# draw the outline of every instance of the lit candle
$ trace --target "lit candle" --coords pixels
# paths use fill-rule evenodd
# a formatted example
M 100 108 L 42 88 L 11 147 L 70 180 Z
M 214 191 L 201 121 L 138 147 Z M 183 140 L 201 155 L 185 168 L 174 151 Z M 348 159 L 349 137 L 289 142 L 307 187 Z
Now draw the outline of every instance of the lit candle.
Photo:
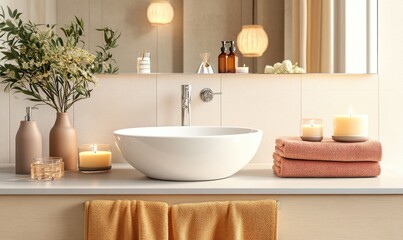
M 302 120 L 301 131 L 301 139 L 305 141 L 321 141 L 323 138 L 323 133 L 322 120 L 320 119 L 304 119 Z
M 334 115 L 334 122 L 333 120 L 334 126 L 334 136 L 353 137 L 368 137 L 368 115 L 353 114 L 353 111 L 351 106 L 350 105 L 349 114 L 347 115 Z
M 245 63 L 243 67 L 236 67 L 236 73 L 249 73 L 249 67 L 247 67 L 246 68 Z
M 88 145 L 89 144 L 80 146 L 79 151 L 79 171 L 100 171 L 109 170 L 111 167 L 111 154 L 109 145 L 105 144 L 98 144 Z

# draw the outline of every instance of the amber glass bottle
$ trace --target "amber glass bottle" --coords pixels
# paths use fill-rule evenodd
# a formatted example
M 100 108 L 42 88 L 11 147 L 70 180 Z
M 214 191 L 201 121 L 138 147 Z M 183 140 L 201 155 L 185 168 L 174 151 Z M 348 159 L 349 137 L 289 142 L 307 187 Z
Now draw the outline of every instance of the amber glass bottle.
M 221 73 L 226 73 L 227 71 L 227 56 L 226 52 L 225 41 L 220 41 L 222 42 L 221 53 L 218 57 L 218 72 Z
M 230 53 L 228 54 L 227 65 L 227 72 L 230 73 L 236 73 L 236 61 L 235 46 L 234 48 L 235 41 L 230 41 L 231 45 L 229 49 L 230 49 Z

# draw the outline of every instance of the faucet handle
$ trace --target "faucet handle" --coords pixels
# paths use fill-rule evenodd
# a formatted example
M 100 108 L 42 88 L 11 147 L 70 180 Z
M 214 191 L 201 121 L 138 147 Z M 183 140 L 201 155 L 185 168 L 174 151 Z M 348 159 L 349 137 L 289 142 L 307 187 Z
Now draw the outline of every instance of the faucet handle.
M 223 93 L 219 92 L 215 93 L 209 88 L 205 88 L 203 89 L 202 89 L 200 93 L 200 97 L 203 102 L 209 102 L 213 99 L 214 95 L 220 95 Z

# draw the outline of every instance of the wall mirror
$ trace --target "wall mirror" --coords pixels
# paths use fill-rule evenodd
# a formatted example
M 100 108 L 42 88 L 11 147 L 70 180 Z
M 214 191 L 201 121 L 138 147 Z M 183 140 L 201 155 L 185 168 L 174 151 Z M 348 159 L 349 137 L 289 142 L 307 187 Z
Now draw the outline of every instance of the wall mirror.
M 254 73 L 263 73 L 265 65 L 272 65 L 285 59 L 290 59 L 302 66 L 309 72 L 352 73 L 377 73 L 377 0 L 219 0 L 188 1 L 182 0 L 170 0 L 174 10 L 174 19 L 170 24 L 154 26 L 147 21 L 146 10 L 152 0 L 120 0 L 116 1 L 100 0 L 0 0 L 1 6 L 9 6 L 23 11 L 25 18 L 37 22 L 55 23 L 61 25 L 71 21 L 75 15 L 84 19 L 86 31 L 85 42 L 88 49 L 94 49 L 102 38 L 94 29 L 106 26 L 116 29 L 122 33 L 118 48 L 113 52 L 122 73 L 136 72 L 136 59 L 145 48 L 151 52 L 151 71 L 161 73 L 195 73 L 201 62 L 200 53 L 207 52 L 211 54 L 210 61 L 217 72 L 217 57 L 220 52 L 220 40 L 235 40 L 243 25 L 255 23 L 263 25 L 269 37 L 269 47 L 261 58 L 244 58 L 238 51 L 239 65 L 248 65 Z

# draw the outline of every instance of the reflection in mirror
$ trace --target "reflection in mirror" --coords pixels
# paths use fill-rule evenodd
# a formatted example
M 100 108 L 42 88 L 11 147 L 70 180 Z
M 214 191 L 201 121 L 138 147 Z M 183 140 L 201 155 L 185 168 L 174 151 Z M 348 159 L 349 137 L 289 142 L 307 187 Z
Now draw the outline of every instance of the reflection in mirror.
M 175 12 L 173 21 L 168 25 L 154 26 L 148 22 L 146 12 L 151 0 L 121 0 L 117 1 L 97 0 L 0 0 L 1 6 L 15 8 L 22 12 L 26 19 L 39 23 L 54 23 L 61 25 L 70 22 L 76 15 L 84 20 L 86 32 L 85 41 L 89 50 L 93 50 L 103 41 L 94 29 L 107 26 L 122 32 L 118 48 L 113 51 L 114 56 L 118 63 L 121 73 L 136 72 L 136 58 L 146 49 L 151 52 L 151 72 L 168 73 L 195 73 L 201 62 L 199 54 L 207 52 L 211 53 L 210 62 L 217 73 L 217 57 L 220 52 L 220 44 L 222 40 L 235 40 L 243 25 L 251 24 L 255 18 L 257 24 L 262 24 L 269 37 L 269 45 L 267 51 L 260 58 L 245 58 L 237 51 L 240 65 L 250 66 L 250 72 L 263 73 L 265 66 L 290 59 L 310 72 L 321 72 L 372 73 L 377 72 L 377 0 L 256 0 L 256 12 L 253 11 L 253 0 L 208 0 L 198 1 L 170 0 Z
M 286 23 L 285 34 L 285 57 L 299 63 L 307 72 L 316 73 L 324 72 L 335 73 L 345 72 L 352 73 L 372 73 L 377 72 L 377 13 L 376 8 L 377 4 L 376 0 L 346 0 L 342 1 L 324 0 L 286 0 L 287 7 L 288 11 L 285 12 Z

